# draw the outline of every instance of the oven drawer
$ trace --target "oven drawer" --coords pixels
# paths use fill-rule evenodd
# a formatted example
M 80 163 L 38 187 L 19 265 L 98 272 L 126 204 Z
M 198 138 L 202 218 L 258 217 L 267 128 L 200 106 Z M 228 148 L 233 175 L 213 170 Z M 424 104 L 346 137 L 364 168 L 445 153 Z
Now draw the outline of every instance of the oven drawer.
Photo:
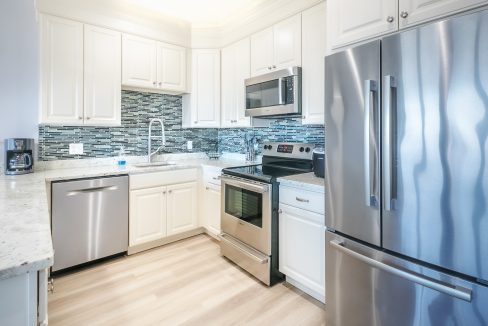
M 280 186 L 280 197 L 279 201 L 284 204 L 303 209 L 320 214 L 325 214 L 325 205 L 324 194 L 291 187 L 284 186 Z
M 247 271 L 266 284 L 270 286 L 270 257 L 269 257 L 250 247 L 228 235 L 224 233 L 221 237 L 220 248 L 221 254 L 231 260 L 239 266 Z

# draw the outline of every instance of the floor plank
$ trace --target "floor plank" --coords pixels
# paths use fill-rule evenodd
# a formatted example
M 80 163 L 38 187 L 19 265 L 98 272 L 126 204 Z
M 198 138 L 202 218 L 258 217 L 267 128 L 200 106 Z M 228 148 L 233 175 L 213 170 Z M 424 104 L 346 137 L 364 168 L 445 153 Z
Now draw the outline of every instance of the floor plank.
M 324 305 L 288 284 L 284 283 L 268 288 L 231 262 L 220 256 L 218 242 L 205 235 L 200 235 L 135 255 L 117 258 L 67 274 L 55 277 L 55 292 L 49 295 L 49 325 L 61 325 L 236 325 L 325 325 Z

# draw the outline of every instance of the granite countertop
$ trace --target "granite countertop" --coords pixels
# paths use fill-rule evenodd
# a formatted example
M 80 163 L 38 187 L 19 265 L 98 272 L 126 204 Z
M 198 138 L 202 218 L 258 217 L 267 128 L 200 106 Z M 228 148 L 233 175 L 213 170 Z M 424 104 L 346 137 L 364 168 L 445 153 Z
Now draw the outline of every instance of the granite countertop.
M 325 192 L 325 179 L 323 178 L 316 177 L 313 172 L 308 173 L 298 174 L 280 178 L 278 178 L 278 182 L 282 185 L 290 186 L 307 190 L 323 193 Z
M 75 167 L 68 168 L 69 164 L 60 164 L 57 169 L 43 170 L 30 174 L 15 176 L 0 176 L 0 280 L 14 276 L 47 268 L 53 265 L 53 249 L 50 228 L 50 218 L 48 202 L 50 195 L 50 184 L 54 181 L 113 175 L 125 175 L 201 167 L 202 165 L 223 168 L 233 166 L 245 165 L 243 160 L 229 160 L 189 159 L 182 161 L 173 161 L 174 165 L 155 167 L 138 168 L 133 165 L 129 165 L 120 167 L 116 165 Z

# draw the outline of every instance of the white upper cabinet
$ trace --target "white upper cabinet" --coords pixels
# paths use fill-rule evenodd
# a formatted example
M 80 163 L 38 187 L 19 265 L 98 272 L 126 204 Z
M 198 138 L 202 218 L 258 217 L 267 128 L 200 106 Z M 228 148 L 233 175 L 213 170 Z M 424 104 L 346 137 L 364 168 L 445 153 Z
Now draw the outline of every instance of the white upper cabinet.
M 273 53 L 274 57 L 273 68 L 277 70 L 292 66 L 297 66 L 301 65 L 302 43 L 301 37 L 302 33 L 301 28 L 301 14 L 298 14 L 273 26 Z
M 326 3 L 323 2 L 307 10 L 302 13 L 302 117 L 302 124 L 324 124 L 324 83 L 325 79 L 324 72 L 324 59 L 327 50 L 326 39 Z
M 142 38 L 126 34 L 123 35 L 122 66 L 122 84 L 128 86 L 144 88 L 155 88 L 157 85 L 157 42 L 155 41 Z
M 158 68 L 157 73 L 158 87 L 167 90 L 184 92 L 186 89 L 186 48 L 162 43 L 158 43 Z
M 222 76 L 221 123 L 221 127 L 250 127 L 250 118 L 245 116 L 245 79 L 250 78 L 250 39 L 246 38 L 227 47 L 222 50 L 222 64 L 221 62 Z
M 218 128 L 220 125 L 220 50 L 212 49 L 199 49 L 192 50 L 191 79 L 191 94 L 185 95 L 183 99 L 183 123 L 184 127 L 202 128 Z
M 154 90 L 167 91 L 177 93 L 182 93 L 186 91 L 186 49 L 182 47 L 172 45 L 131 35 L 123 34 L 122 57 L 122 85 L 130 87 L 143 88 L 149 90 Z
M 99 125 L 120 125 L 121 121 L 121 33 L 114 31 L 85 24 L 84 29 L 84 118 L 86 124 Z
M 301 65 L 301 13 L 282 21 L 275 25 L 260 32 L 256 33 L 251 36 L 251 76 L 257 76 L 272 71 L 285 68 L 291 66 L 297 66 Z
M 368 1 L 358 0 L 328 0 L 328 29 L 330 32 L 330 43 L 332 48 L 336 48 L 344 45 L 390 32 L 396 31 L 398 27 L 397 14 L 398 16 L 398 0 L 372 0 Z
M 400 28 L 409 26 L 429 20 L 433 18 L 444 16 L 448 14 L 467 9 L 484 4 L 488 3 L 486 0 L 399 0 L 399 20 Z
M 83 24 L 69 20 L 59 18 L 45 15 L 41 15 L 41 118 L 40 116 L 41 123 L 64 123 L 79 124 L 83 123 Z

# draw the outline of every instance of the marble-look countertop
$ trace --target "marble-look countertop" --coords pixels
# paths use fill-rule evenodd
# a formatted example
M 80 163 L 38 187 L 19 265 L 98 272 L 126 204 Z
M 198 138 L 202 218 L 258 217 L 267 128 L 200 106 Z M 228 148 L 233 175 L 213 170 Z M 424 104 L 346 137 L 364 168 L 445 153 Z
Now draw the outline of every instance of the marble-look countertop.
M 316 192 L 325 193 L 325 179 L 323 178 L 316 177 L 313 172 L 309 172 L 311 173 L 306 173 L 293 175 L 280 178 L 277 178 L 281 185 L 294 187 L 312 191 Z
M 78 162 L 76 167 L 71 167 L 65 163 L 53 163 L 50 168 L 57 167 L 53 169 L 43 169 L 30 174 L 15 176 L 0 175 L 0 280 L 28 272 L 36 271 L 50 267 L 53 263 L 53 248 L 51 239 L 49 205 L 50 191 L 51 182 L 55 181 L 114 175 L 127 175 L 208 166 L 220 168 L 245 165 L 244 160 L 230 160 L 226 159 L 212 160 L 200 158 L 188 157 L 183 160 L 173 160 L 174 165 L 155 167 L 140 168 L 130 165 L 120 167 L 116 165 L 93 166 L 88 161 L 84 167 Z

